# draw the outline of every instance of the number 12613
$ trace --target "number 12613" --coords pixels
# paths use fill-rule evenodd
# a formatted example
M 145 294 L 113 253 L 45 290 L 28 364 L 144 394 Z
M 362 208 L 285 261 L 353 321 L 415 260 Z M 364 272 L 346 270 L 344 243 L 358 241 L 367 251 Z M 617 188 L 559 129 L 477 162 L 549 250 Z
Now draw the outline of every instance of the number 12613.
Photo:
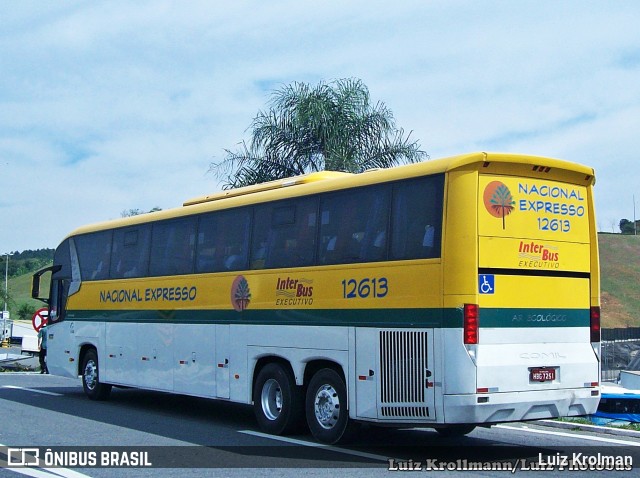
M 343 293 L 343 298 L 349 299 L 356 298 L 382 298 L 386 296 L 389 290 L 388 281 L 384 276 L 379 278 L 365 278 L 360 280 L 352 279 L 344 280 L 342 281 Z

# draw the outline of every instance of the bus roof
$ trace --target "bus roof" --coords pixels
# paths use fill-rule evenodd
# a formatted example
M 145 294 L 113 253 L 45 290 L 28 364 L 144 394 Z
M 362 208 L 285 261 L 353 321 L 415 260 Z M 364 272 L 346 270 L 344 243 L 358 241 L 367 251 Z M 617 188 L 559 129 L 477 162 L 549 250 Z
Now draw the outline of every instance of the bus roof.
M 308 184 L 316 181 L 320 181 L 348 176 L 352 176 L 351 173 L 332 171 L 322 171 L 288 178 L 271 181 L 243 187 L 223 191 L 209 195 L 198 197 L 184 202 L 182 206 L 187 206 L 245 195 L 274 189 L 278 189 L 303 184 Z
M 329 171 L 318 172 L 220 192 L 188 200 L 181 207 L 83 226 L 71 232 L 68 237 L 80 234 L 206 212 L 233 208 L 246 205 L 356 187 L 433 174 L 445 173 L 456 170 L 485 170 L 489 173 L 508 174 L 537 178 L 547 178 L 550 174 L 555 176 L 560 173 L 562 180 L 587 186 L 595 183 L 594 170 L 587 166 L 557 159 L 527 155 L 504 153 L 477 152 L 385 169 L 377 169 L 358 174 Z

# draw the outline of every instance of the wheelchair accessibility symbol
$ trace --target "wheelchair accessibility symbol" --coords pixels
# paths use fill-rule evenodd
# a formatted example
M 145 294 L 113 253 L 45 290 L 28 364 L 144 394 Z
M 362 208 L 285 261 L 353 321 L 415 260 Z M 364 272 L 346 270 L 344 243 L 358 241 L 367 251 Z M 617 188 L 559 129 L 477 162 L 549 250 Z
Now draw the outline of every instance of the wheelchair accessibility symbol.
M 495 289 L 495 275 L 490 275 L 481 274 L 479 277 L 479 294 L 493 294 Z

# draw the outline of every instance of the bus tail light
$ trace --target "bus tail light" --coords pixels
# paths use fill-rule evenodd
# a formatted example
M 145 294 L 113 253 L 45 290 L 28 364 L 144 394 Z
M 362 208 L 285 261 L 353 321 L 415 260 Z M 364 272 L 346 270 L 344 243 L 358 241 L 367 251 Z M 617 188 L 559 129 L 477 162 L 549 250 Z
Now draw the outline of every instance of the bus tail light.
M 594 343 L 595 342 L 600 342 L 601 338 L 600 333 L 601 332 L 600 327 L 600 306 L 592 306 L 590 310 L 590 342 Z
M 479 334 L 479 308 L 477 304 L 464 304 L 463 331 L 464 344 L 473 345 L 478 344 Z

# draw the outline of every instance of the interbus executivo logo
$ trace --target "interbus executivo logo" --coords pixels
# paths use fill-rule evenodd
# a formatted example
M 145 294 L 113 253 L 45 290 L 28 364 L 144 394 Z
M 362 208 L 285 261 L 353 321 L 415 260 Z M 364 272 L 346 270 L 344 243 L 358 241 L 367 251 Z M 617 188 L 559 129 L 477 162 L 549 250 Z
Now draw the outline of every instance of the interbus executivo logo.
M 232 305 L 236 311 L 240 312 L 246 309 L 250 302 L 251 298 L 251 294 L 248 282 L 244 276 L 240 275 L 234 279 L 231 289 L 231 301 Z
M 313 305 L 313 279 L 299 278 L 295 279 L 288 276 L 281 278 L 277 278 L 276 293 L 276 297 L 275 306 L 288 306 Z
M 535 241 L 520 241 L 518 250 L 519 262 L 519 267 L 554 269 L 559 269 L 560 265 L 560 250 L 558 246 L 549 244 L 539 243 Z
M 505 217 L 513 212 L 515 208 L 515 201 L 508 187 L 503 183 L 499 181 L 491 181 L 485 188 L 483 198 L 484 204 L 488 212 L 493 216 L 497 218 L 501 218 L 503 229 L 506 229 Z

